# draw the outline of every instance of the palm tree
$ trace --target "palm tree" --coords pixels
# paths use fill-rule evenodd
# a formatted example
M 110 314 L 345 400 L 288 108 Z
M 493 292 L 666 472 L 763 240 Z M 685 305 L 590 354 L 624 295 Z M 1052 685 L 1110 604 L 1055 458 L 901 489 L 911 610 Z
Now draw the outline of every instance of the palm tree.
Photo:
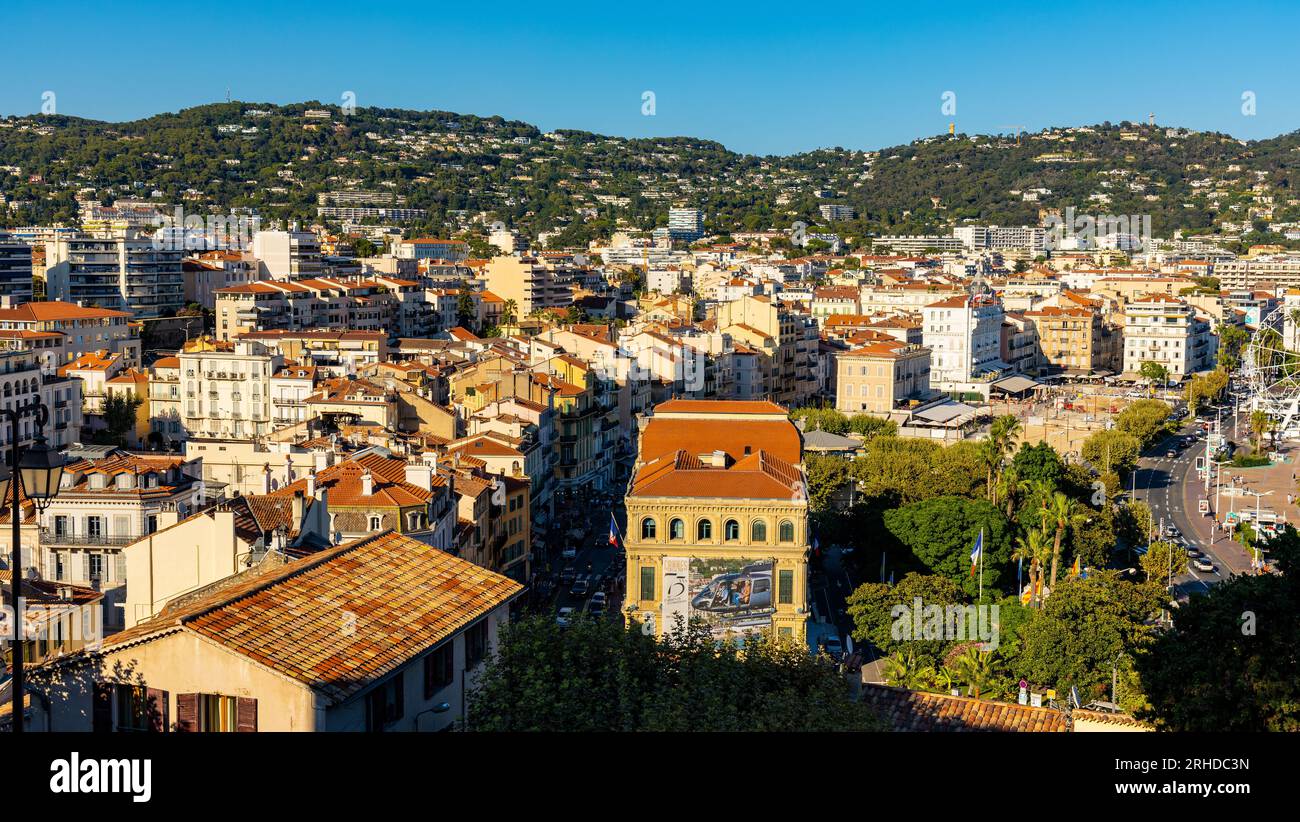
M 1048 539 L 1047 532 L 1043 530 L 1030 530 L 1026 536 L 1017 540 L 1017 544 L 1011 558 L 1018 561 L 1029 560 L 1030 564 L 1030 588 L 1036 605 L 1041 595 L 1043 570 L 1045 562 L 1051 555 L 1051 545 Z
M 951 693 L 954 686 L 960 679 L 960 672 L 947 665 L 943 665 L 934 671 L 933 680 L 935 686 L 940 688 L 946 693 Z
M 1250 417 L 1250 424 L 1252 445 L 1255 451 L 1259 450 L 1262 438 L 1272 427 L 1272 420 L 1269 414 L 1265 411 L 1261 409 L 1254 410 Z
M 1013 415 L 1008 414 L 996 418 L 991 425 L 989 435 L 985 442 L 983 454 L 987 465 L 987 478 L 986 485 L 991 503 L 998 505 L 1000 483 L 1005 460 L 1016 437 L 1021 433 L 1021 422 Z
M 1022 490 L 1028 485 L 1020 480 L 1019 472 L 1015 465 L 1011 464 L 1004 469 L 997 484 L 1000 498 L 1006 502 L 1006 515 L 1009 519 L 1013 517 L 1017 492 Z
M 1061 492 L 1055 492 L 1042 514 L 1045 527 L 1055 527 L 1052 558 L 1051 579 L 1051 586 L 1054 590 L 1057 579 L 1061 544 L 1066 529 L 1082 524 L 1088 516 L 1078 502 Z
M 517 302 L 513 299 L 507 299 L 504 304 L 502 319 L 503 325 L 511 325 L 516 321 L 518 306 Z
M 955 667 L 967 685 L 970 693 L 975 699 L 979 699 L 982 691 L 993 675 L 992 652 L 979 649 L 977 645 L 969 645 L 955 663 Z
M 917 660 L 913 651 L 909 651 L 905 654 L 899 650 L 886 659 L 882 667 L 882 674 L 887 684 L 914 690 L 922 688 L 933 676 L 933 669 Z

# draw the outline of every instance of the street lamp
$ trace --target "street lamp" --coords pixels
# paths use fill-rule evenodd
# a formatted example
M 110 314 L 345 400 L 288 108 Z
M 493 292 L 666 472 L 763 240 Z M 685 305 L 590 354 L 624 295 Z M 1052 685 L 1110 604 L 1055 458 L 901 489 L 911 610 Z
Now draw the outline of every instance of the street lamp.
M 21 540 L 21 512 L 20 497 L 24 492 L 38 511 L 44 511 L 58 492 L 65 463 L 63 455 L 48 446 L 41 432 L 48 421 L 48 409 L 38 401 L 8 409 L 0 409 L 0 415 L 10 423 L 10 442 L 9 467 L 0 464 L 0 504 L 11 502 L 10 512 L 12 527 L 12 555 L 10 573 L 15 630 L 11 648 L 11 695 L 13 703 L 13 732 L 23 732 L 24 715 L 23 636 L 23 610 L 21 602 L 22 559 Z M 35 442 L 27 448 L 20 448 L 20 420 L 28 415 L 35 416 Z

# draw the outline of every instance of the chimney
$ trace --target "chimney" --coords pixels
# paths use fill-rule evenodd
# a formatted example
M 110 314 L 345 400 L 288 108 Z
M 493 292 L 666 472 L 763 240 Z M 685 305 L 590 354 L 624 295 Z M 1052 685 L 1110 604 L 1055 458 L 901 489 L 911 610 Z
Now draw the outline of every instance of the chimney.
M 295 491 L 292 501 L 291 514 L 291 520 L 288 527 L 290 531 L 300 530 L 304 516 L 305 502 L 303 491 Z
M 269 463 L 264 465 L 262 489 L 262 494 L 269 494 L 271 491 L 272 473 Z
M 406 482 L 428 491 L 432 491 L 432 481 L 433 469 L 417 457 L 408 461 L 405 471 Z
M 316 473 L 314 468 L 309 468 L 306 478 L 306 494 L 309 496 L 316 497 Z
M 333 464 L 334 455 L 332 450 L 316 450 L 313 453 L 315 471 L 322 471 Z
M 373 476 L 367 468 L 361 476 L 362 490 L 362 494 L 365 496 L 371 496 L 373 493 Z

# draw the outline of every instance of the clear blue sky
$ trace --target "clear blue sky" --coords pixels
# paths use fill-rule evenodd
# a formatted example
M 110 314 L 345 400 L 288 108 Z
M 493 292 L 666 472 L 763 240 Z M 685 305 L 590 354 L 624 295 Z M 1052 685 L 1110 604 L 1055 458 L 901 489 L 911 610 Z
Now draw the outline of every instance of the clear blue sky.
M 344 91 L 355 91 L 358 105 L 447 110 L 529 121 L 544 129 L 573 128 L 625 136 L 687 135 L 717 140 L 736 151 L 786 153 L 821 147 L 878 148 L 945 131 L 950 120 L 967 133 L 1145 119 L 1153 111 L 1158 122 L 1258 139 L 1300 128 L 1295 36 L 1300 29 L 1300 4 L 1251 2 L 1049 3 L 825 2 L 821 3 L 529 2 L 384 3 L 328 0 L 293 5 L 270 2 L 108 3 L 8 0 L 0 11 L 7 33 L 0 86 L 0 115 L 39 112 L 43 91 L 55 91 L 58 113 L 110 120 L 128 120 L 226 98 L 255 102 L 340 101 Z M 656 93 L 656 116 L 642 116 L 642 92 Z M 1256 116 L 1242 115 L 1242 92 L 1256 93 Z M 940 112 L 945 90 L 956 93 L 956 117 Z

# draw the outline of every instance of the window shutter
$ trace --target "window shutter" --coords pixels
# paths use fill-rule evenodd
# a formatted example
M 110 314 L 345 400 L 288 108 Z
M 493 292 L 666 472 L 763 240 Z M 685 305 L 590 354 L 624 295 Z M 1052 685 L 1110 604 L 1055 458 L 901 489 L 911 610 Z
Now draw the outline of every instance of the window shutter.
M 236 732 L 254 732 L 258 731 L 257 710 L 257 698 L 238 697 L 237 701 L 236 714 Z
M 147 706 L 150 729 L 153 732 L 166 732 L 168 728 L 168 691 L 149 688 L 147 692 Z
M 197 732 L 198 699 L 199 695 L 194 693 L 177 694 L 177 732 Z
M 97 681 L 94 685 L 92 715 L 93 719 L 92 730 L 97 733 L 108 733 L 113 731 L 112 722 L 114 685 Z

